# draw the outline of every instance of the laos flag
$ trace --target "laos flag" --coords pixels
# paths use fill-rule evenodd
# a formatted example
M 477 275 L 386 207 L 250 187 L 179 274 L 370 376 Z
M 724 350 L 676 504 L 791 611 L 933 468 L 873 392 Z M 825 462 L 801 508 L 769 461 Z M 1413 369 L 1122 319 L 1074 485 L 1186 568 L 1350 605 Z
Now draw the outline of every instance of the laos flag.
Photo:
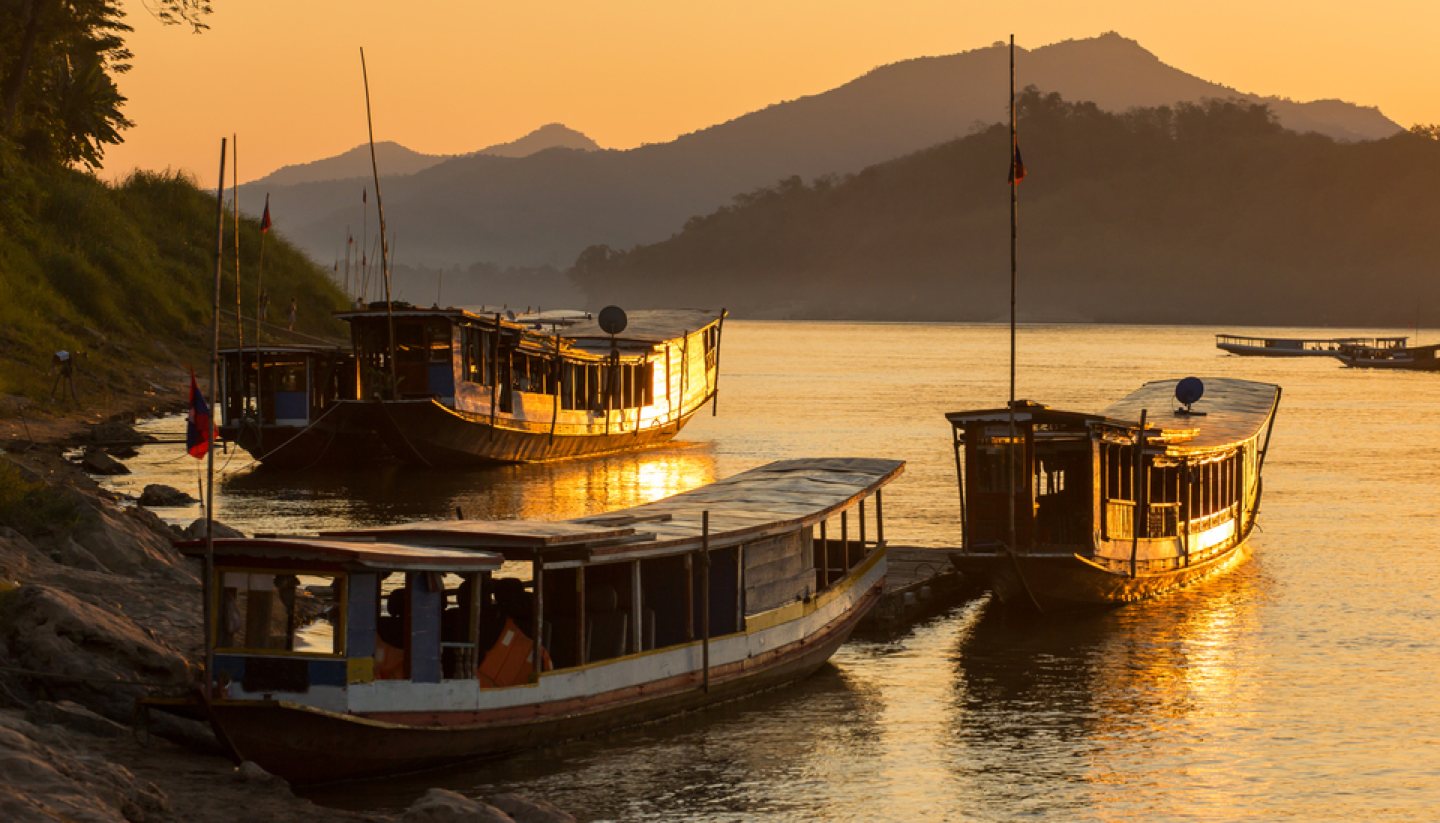
M 192 370 L 186 436 L 187 454 L 198 459 L 204 457 L 209 450 L 214 433 L 211 411 L 197 384 L 195 376 Z

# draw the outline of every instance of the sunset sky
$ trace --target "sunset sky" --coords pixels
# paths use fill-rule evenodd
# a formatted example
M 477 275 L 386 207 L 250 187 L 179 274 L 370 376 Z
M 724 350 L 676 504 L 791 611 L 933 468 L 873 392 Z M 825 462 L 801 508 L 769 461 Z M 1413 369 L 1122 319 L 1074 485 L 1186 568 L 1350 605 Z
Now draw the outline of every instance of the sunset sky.
M 1334 98 L 1377 107 L 1402 125 L 1439 122 L 1440 8 L 1428 0 L 1269 2 L 1226 0 L 1168 3 L 1140 0 L 1082 3 L 1065 0 L 983 3 L 966 0 L 790 0 L 786 2 L 638 0 L 595 2 L 378 2 L 370 0 L 215 0 L 210 30 L 199 35 L 157 23 L 139 0 L 126 0 L 135 68 L 120 81 L 133 127 L 123 145 L 109 149 L 102 177 L 120 177 L 135 168 L 187 170 L 211 181 L 220 137 L 239 132 L 241 181 L 257 178 L 283 165 L 328 157 L 366 139 L 358 46 L 366 47 L 378 140 L 393 140 L 425 153 L 462 153 L 513 139 L 547 122 L 562 122 L 612 149 L 665 141 L 786 99 L 826 91 L 884 63 L 987 46 L 1013 32 L 1023 48 L 1117 30 L 1183 71 L 1248 92 L 1299 99 Z

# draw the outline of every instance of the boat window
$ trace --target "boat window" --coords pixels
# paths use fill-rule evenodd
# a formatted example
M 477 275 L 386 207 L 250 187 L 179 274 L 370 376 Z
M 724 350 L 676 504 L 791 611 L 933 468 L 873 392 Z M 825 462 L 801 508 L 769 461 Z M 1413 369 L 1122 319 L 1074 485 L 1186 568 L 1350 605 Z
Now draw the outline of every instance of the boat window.
M 1004 493 L 1007 486 L 1007 477 L 1010 471 L 1009 460 L 1014 459 L 1013 488 L 1018 491 L 1024 488 L 1026 470 L 1021 443 L 1010 444 L 1005 442 L 1009 437 L 994 437 L 985 439 L 976 445 L 974 475 L 979 493 Z
M 219 605 L 215 645 L 217 650 L 251 653 L 281 652 L 314 655 L 338 655 L 343 653 L 343 631 L 339 628 L 342 612 L 344 575 L 285 571 L 220 570 Z

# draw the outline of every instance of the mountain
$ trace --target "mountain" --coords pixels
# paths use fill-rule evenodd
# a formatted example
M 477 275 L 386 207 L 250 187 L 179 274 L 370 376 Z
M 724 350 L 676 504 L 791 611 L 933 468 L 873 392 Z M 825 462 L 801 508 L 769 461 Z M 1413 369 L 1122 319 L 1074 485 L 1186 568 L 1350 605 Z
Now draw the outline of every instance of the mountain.
M 1019 129 L 1028 173 L 1020 185 L 1019 312 L 1026 321 L 1409 326 L 1421 306 L 1432 325 L 1440 302 L 1440 281 L 1432 276 L 1440 249 L 1440 139 L 1404 132 L 1381 140 L 1352 143 L 1282 129 L 1262 104 L 1220 101 L 1109 113 L 1097 106 L 1030 91 L 1021 97 Z M 741 317 L 901 320 L 998 320 L 1008 314 L 1009 230 L 1005 168 L 1009 150 L 1008 126 L 998 126 L 838 179 L 805 184 L 798 176 L 736 198 L 731 205 L 694 219 L 669 240 L 620 252 L 592 246 L 577 261 L 575 277 L 592 298 L 627 306 L 724 305 Z
M 287 165 L 247 186 L 264 187 L 273 191 L 276 187 L 316 182 L 372 177 L 371 157 L 368 144 L 361 144 L 339 155 L 303 164 Z M 513 141 L 483 148 L 472 154 L 517 158 L 554 148 L 561 148 L 588 151 L 599 150 L 599 145 L 582 133 L 557 123 L 543 126 Z M 393 141 L 383 141 L 376 144 L 376 162 L 384 177 L 411 175 L 450 159 L 452 155 L 431 155 L 417 152 Z
M 515 158 L 528 156 L 548 149 L 559 148 L 587 151 L 594 151 L 602 149 L 595 141 L 582 133 L 558 123 L 552 123 L 543 126 L 522 137 L 508 143 L 498 144 L 482 149 L 475 153 L 484 155 Z
M 680 229 L 688 217 L 718 208 L 735 194 L 794 175 L 805 178 L 850 172 L 964 135 L 1005 118 L 1006 48 L 997 45 L 955 55 L 921 58 L 885 66 L 830 91 L 777 104 L 671 141 L 624 151 L 546 151 L 521 158 L 475 155 L 453 158 L 386 183 L 386 214 L 406 263 L 422 266 L 465 266 L 480 260 L 505 266 L 569 266 L 583 247 L 601 243 L 620 248 L 659 240 Z M 1284 126 L 1345 140 L 1381 138 L 1401 129 L 1376 110 L 1332 101 L 1304 103 L 1245 95 L 1168 66 L 1130 39 L 1110 34 L 1018 52 L 1019 83 L 1061 93 L 1068 99 L 1092 100 L 1109 111 L 1218 97 L 1268 102 Z M 343 242 L 346 226 L 360 222 L 352 183 L 310 183 L 270 188 L 277 207 L 292 217 L 276 228 L 324 260 Z

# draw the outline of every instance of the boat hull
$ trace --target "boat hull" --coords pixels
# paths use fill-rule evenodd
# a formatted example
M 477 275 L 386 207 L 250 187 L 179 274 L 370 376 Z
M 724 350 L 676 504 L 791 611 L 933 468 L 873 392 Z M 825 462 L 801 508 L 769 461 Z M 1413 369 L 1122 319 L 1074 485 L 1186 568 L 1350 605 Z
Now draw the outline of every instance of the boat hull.
M 1004 552 L 955 552 L 951 554 L 952 564 L 965 576 L 992 590 L 1006 606 L 1048 613 L 1116 606 L 1158 596 L 1239 566 L 1249 555 L 1247 542 L 1241 542 L 1193 565 L 1153 572 L 1141 571 L 1134 576 L 1108 570 L 1074 554 L 1060 553 L 1019 553 L 1012 556 Z
M 327 415 L 309 426 L 253 425 L 228 425 L 220 428 L 220 436 L 245 450 L 264 466 L 282 469 L 303 469 L 320 466 L 353 466 L 391 459 L 385 442 L 374 429 L 358 416 L 335 413 Z
M 607 434 L 552 434 L 544 426 L 529 430 L 491 424 L 488 417 L 458 412 L 430 399 L 426 401 L 378 401 L 354 404 L 370 407 L 376 428 L 393 454 L 403 462 L 429 467 L 444 467 L 543 462 L 595 456 L 647 448 L 672 440 L 695 413 L 694 409 L 670 422 L 641 430 Z
M 252 760 L 269 771 L 298 784 L 326 783 L 375 775 L 418 771 L 464 761 L 498 756 L 658 719 L 781 686 L 803 678 L 825 663 L 879 600 L 884 578 L 856 600 L 854 606 L 813 635 L 743 660 L 712 668 L 707 690 L 700 671 L 686 672 L 666 679 L 583 698 L 468 712 L 415 712 L 365 716 L 332 712 L 283 701 L 215 700 L 208 708 L 213 727 L 237 758 Z

